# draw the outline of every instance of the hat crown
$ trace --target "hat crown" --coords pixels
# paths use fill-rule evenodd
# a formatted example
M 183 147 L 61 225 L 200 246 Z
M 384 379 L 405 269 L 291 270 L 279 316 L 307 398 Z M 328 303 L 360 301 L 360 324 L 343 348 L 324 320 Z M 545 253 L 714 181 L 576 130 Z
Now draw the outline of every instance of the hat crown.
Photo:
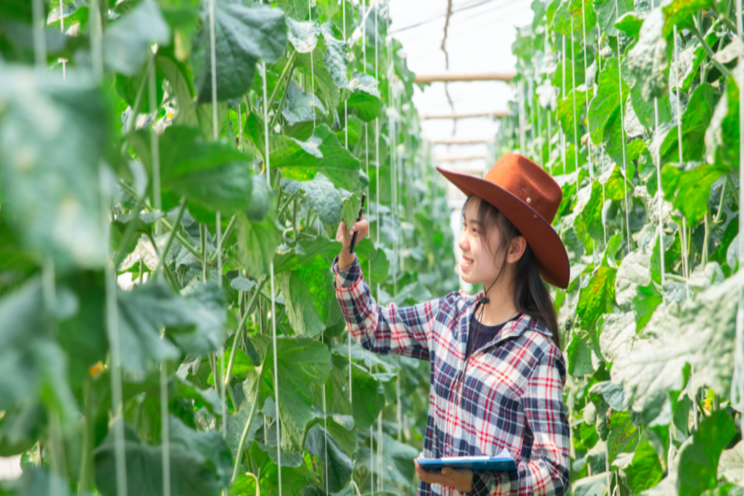
M 543 169 L 532 161 L 522 155 L 511 153 L 505 153 L 484 177 L 484 179 L 504 189 L 526 204 L 549 223 L 553 221 L 562 200 L 562 192 L 560 187 L 552 177 Z

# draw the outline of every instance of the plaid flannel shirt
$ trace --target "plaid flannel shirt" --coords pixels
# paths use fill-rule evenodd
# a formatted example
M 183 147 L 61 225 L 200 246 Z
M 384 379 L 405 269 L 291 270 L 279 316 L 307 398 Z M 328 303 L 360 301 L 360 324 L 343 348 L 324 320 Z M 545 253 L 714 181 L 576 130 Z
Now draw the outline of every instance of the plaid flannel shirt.
M 331 267 L 335 275 L 336 295 L 351 334 L 364 348 L 377 353 L 396 354 L 431 361 L 429 408 L 423 455 L 432 458 L 447 456 L 494 456 L 506 448 L 518 465 L 518 472 L 474 473 L 471 495 L 523 496 L 532 495 L 561 496 L 567 491 L 569 483 L 569 427 L 562 397 L 566 371 L 563 356 L 542 324 L 526 316 L 507 323 L 494 339 L 474 352 L 465 364 L 468 334 L 478 295 L 470 296 L 461 291 L 407 308 L 399 308 L 393 303 L 385 307 L 379 306 L 371 296 L 357 259 L 347 270 L 339 270 L 337 258 Z M 423 496 L 451 494 L 454 489 L 419 481 L 417 494 Z

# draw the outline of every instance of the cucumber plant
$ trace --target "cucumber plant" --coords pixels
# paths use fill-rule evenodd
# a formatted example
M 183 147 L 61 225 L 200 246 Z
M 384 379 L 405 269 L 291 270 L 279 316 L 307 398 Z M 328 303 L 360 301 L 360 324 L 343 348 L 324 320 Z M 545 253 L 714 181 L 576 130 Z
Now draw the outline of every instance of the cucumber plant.
M 563 201 L 554 224 L 567 246 L 572 266 L 572 281 L 567 291 L 556 291 L 555 304 L 564 330 L 569 378 L 564 392 L 571 425 L 571 475 L 574 494 L 742 494 L 743 478 L 741 423 L 744 393 L 744 337 L 736 316 L 742 306 L 739 242 L 740 164 L 740 42 L 736 29 L 740 13 L 732 2 L 701 1 L 554 0 L 533 2 L 534 22 L 519 31 L 512 49 L 519 63 L 515 87 L 521 90 L 498 134 L 501 150 L 519 149 L 552 173 L 563 189 Z
M 210 0 L 8 0 L 0 5 L 0 422 L 0 456 L 22 454 L 23 477 L 0 485 L 1 494 L 289 494 L 319 495 L 377 491 L 407 494 L 415 490 L 412 460 L 422 447 L 428 373 L 425 364 L 371 355 L 349 340 L 335 297 L 330 263 L 341 247 L 334 239 L 338 223 L 356 217 L 362 191 L 367 190 L 372 235 L 356 247 L 365 275 L 382 303 L 410 304 L 457 288 L 444 187 L 420 138 L 416 110 L 410 104 L 414 81 L 398 42 L 387 35 L 388 9 L 384 3 L 282 0 L 271 2 Z

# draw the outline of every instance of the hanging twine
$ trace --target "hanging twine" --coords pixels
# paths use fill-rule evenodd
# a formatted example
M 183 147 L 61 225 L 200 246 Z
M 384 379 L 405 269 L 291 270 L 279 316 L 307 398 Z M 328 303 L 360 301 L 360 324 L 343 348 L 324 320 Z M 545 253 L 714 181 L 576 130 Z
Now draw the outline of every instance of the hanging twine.
M 627 176 L 626 142 L 624 126 L 624 108 L 625 98 L 623 94 L 622 83 L 622 63 L 620 49 L 619 36 L 618 39 L 617 53 L 618 63 L 618 80 L 620 95 L 620 111 L 623 167 L 622 173 L 624 181 L 627 181 L 628 181 Z M 627 196 L 627 186 L 624 182 L 623 187 L 623 196 L 625 209 L 626 225 L 626 235 L 628 254 L 631 250 L 631 240 L 629 224 L 629 216 Z M 619 17 L 619 13 L 618 0 L 615 0 L 616 13 L 616 17 Z

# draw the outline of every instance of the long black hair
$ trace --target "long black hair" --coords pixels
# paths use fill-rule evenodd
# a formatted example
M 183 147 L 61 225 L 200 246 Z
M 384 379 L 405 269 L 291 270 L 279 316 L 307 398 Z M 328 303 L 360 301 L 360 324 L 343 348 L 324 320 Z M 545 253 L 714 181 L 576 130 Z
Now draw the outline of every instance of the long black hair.
M 528 315 L 542 324 L 551 332 L 554 343 L 560 348 L 560 339 L 558 323 L 553 303 L 544 282 L 540 276 L 537 261 L 531 248 L 528 243 L 525 250 L 517 265 L 514 292 L 514 304 L 518 312 Z M 487 247 L 494 255 L 494 263 L 497 263 L 496 256 L 503 251 L 503 257 L 498 276 L 491 286 L 500 278 L 504 268 L 509 247 L 512 240 L 516 237 L 521 235 L 519 231 L 503 213 L 489 203 L 474 195 L 470 195 L 462 208 L 463 217 L 469 205 L 477 203 L 477 218 Z M 495 251 L 488 243 L 488 232 L 494 228 L 498 229 L 500 236 L 500 243 Z M 485 291 L 486 297 L 490 286 Z M 483 306 L 481 304 L 481 315 Z

